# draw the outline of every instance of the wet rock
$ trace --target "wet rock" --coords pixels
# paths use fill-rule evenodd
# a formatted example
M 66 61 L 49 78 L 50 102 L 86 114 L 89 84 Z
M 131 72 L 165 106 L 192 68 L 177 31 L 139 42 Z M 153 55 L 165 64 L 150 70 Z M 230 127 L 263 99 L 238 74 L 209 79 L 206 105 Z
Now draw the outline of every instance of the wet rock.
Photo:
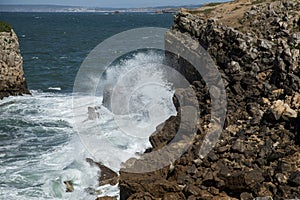
M 100 170 L 100 174 L 98 178 L 99 184 L 99 186 L 106 185 L 106 184 L 115 185 L 118 183 L 118 178 L 119 178 L 117 173 L 112 170 L 101 163 L 93 161 L 92 159 L 88 158 L 86 160 L 89 164 L 93 166 L 97 166 Z
M 93 107 L 88 107 L 88 120 L 94 120 L 98 118 L 99 118 L 100 114 L 97 112 L 97 108 Z
M 112 109 L 111 106 L 111 102 L 112 104 L 111 100 L 113 91 L 113 86 L 111 85 L 105 85 L 103 91 L 103 96 L 102 105 L 106 107 L 106 108 L 110 110 Z
M 64 183 L 66 187 L 66 192 L 73 192 L 74 191 L 73 182 L 71 181 L 64 181 Z
M 89 188 L 85 188 L 84 191 L 89 194 L 92 195 L 100 195 L 101 193 L 101 191 L 96 189 L 92 187 L 87 187 Z

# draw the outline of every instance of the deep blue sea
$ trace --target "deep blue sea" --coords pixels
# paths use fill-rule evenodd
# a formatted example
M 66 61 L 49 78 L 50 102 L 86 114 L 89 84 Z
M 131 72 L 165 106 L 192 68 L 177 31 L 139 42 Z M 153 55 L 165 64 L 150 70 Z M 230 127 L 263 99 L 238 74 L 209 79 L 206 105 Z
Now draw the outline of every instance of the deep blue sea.
M 123 31 L 141 27 L 156 27 L 171 28 L 173 21 L 173 14 L 131 13 L 112 14 L 106 13 L 0 13 L 0 19 L 11 24 L 18 36 L 27 83 L 32 95 L 5 98 L 0 101 L 0 199 L 6 200 L 57 199 L 94 199 L 98 196 L 109 195 L 113 196 L 119 193 L 117 186 L 108 186 L 98 187 L 97 182 L 98 169 L 92 167 L 84 161 L 86 157 L 91 157 L 92 144 L 98 147 L 98 160 L 118 172 L 119 164 L 139 152 L 143 152 L 149 145 L 148 138 L 137 138 L 124 133 L 115 123 L 116 116 L 107 109 L 101 105 L 102 96 L 95 97 L 98 116 L 96 126 L 93 120 L 88 120 L 88 106 L 82 104 L 83 114 L 79 116 L 74 113 L 72 102 L 73 98 L 72 94 L 75 77 L 83 61 L 93 48 L 106 39 Z M 141 90 L 132 96 L 134 109 L 140 111 L 136 105 L 147 106 L 152 102 L 165 108 L 164 115 L 157 116 L 155 123 L 149 130 L 149 135 L 155 126 L 162 122 L 175 112 L 172 103 L 173 94 L 160 72 L 159 66 L 152 63 L 162 63 L 163 56 L 157 52 L 148 51 L 146 52 L 137 52 L 129 57 L 117 63 L 107 72 L 108 76 L 119 76 L 139 66 L 146 67 L 138 73 L 133 82 L 137 84 L 139 80 L 155 79 L 160 81 L 160 86 L 143 86 Z M 87 149 L 78 134 L 74 124 L 74 118 L 82 119 L 82 127 L 90 127 L 85 131 L 90 134 L 91 146 Z M 122 120 L 137 120 L 138 126 L 142 127 L 149 124 L 151 113 L 139 112 L 126 116 L 121 116 Z M 74 193 L 66 193 L 64 183 L 68 179 L 74 183 Z M 92 131 L 94 127 L 101 129 L 101 133 Z M 124 79 L 126 84 L 132 79 Z M 155 110 L 162 110 L 158 106 Z M 101 141 L 95 143 L 91 141 Z

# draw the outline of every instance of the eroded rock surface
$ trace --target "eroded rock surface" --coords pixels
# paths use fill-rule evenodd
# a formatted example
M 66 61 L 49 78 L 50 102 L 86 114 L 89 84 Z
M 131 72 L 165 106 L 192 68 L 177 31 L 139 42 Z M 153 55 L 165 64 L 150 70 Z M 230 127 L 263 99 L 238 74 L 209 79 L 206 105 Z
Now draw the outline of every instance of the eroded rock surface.
M 191 65 L 176 55 L 168 55 L 172 65 L 187 77 L 195 91 L 199 102 L 200 115 L 195 136 L 192 143 L 181 157 L 169 165 L 158 170 L 146 173 L 130 173 L 123 169 L 120 173 L 120 181 L 121 199 L 183 199 L 258 199 L 262 197 L 269 199 L 295 199 L 300 197 L 299 175 L 300 169 L 300 117 L 299 102 L 300 80 L 299 56 L 300 44 L 299 36 L 300 24 L 300 2 L 295 0 L 286 0 L 282 1 L 248 1 L 238 25 L 231 27 L 221 21 L 223 17 L 213 18 L 203 15 L 197 16 L 187 12 L 181 12 L 175 16 L 175 22 L 172 30 L 166 33 L 166 43 L 174 41 L 184 44 L 191 44 L 191 47 L 200 44 L 207 50 L 216 64 L 225 84 L 227 99 L 227 112 L 225 125 L 216 146 L 203 159 L 198 155 L 204 137 L 210 126 L 210 96 L 215 94 L 208 92 L 204 82 Z M 170 141 L 175 137 L 178 122 L 175 116 L 166 121 L 150 138 L 153 148 L 148 150 L 146 154 L 163 148 L 170 145 Z M 141 160 L 132 162 L 137 166 L 144 167 Z M 175 106 L 180 110 L 180 106 L 174 101 Z
M 10 32 L 0 32 L 0 99 L 13 95 L 31 94 L 28 90 L 22 66 L 23 61 L 21 55 L 17 36 L 13 30 Z

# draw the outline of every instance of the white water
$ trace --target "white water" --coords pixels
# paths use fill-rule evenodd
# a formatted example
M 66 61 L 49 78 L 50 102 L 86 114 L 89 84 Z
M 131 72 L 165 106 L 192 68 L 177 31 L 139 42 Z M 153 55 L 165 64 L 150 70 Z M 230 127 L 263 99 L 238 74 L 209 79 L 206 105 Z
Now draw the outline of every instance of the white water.
M 98 169 L 90 166 L 85 162 L 85 158 L 91 157 L 118 172 L 121 163 L 143 151 L 150 146 L 148 138 L 158 124 L 162 122 L 170 116 L 176 114 L 172 101 L 173 92 L 169 84 L 165 81 L 157 63 L 163 62 L 161 57 L 153 52 L 149 54 L 139 53 L 133 58 L 111 68 L 108 72 L 107 82 L 112 81 L 111 77 L 123 76 L 118 83 L 123 86 L 129 83 L 138 86 L 130 98 L 130 114 L 116 115 L 101 105 L 102 97 L 95 97 L 98 108 L 99 118 L 92 120 L 88 120 L 88 110 L 89 102 L 84 101 L 90 97 L 81 96 L 77 97 L 82 99 L 84 103 L 80 105 L 76 105 L 78 110 L 72 111 L 72 96 L 67 94 L 47 93 L 39 91 L 31 91 L 33 96 L 9 97 L 0 102 L 0 162 L 1 166 L 0 189 L 0 197 L 7 200 L 50 199 L 95 199 L 97 195 L 87 193 L 86 188 L 92 188 L 101 192 L 101 196 L 117 196 L 119 191 L 117 186 L 104 186 L 98 188 L 97 183 Z M 74 184 L 74 192 L 66 194 L 64 184 L 65 180 L 72 180 Z M 143 66 L 142 70 L 137 70 L 134 76 L 124 76 L 139 66 Z M 78 135 L 76 127 L 80 127 Z M 159 84 L 148 84 L 154 82 L 155 81 Z M 132 124 L 126 124 L 129 120 Z M 140 129 L 146 131 L 141 133 Z M 159 114 L 155 111 L 160 110 Z

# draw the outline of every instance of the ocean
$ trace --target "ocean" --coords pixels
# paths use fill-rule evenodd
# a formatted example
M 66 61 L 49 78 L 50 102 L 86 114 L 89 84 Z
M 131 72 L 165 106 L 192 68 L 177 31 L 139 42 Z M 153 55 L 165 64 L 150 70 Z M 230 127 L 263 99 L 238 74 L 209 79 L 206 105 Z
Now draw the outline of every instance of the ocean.
M 28 95 L 6 98 L 0 101 L 0 199 L 10 200 L 47 199 L 94 199 L 98 196 L 116 196 L 120 194 L 117 186 L 107 186 L 98 187 L 97 178 L 99 170 L 85 162 L 85 158 L 90 157 L 117 171 L 120 169 L 120 164 L 131 157 L 136 156 L 150 146 L 148 138 L 158 125 L 176 112 L 171 100 L 174 93 L 171 85 L 165 80 L 160 67 L 164 59 L 163 52 L 152 50 L 138 51 L 116 60 L 106 72 L 107 79 L 124 75 L 129 71 L 138 67 L 141 69 L 137 75 L 136 80 L 124 79 L 126 83 L 139 84 L 138 80 L 152 77 L 160 84 L 146 85 L 132 97 L 132 109 L 137 112 L 121 117 L 131 121 L 142 127 L 151 124 L 141 138 L 129 133 L 132 128 L 123 124 L 123 128 L 119 127 L 115 119 L 119 117 L 101 104 L 103 99 L 102 93 L 93 97 L 97 112 L 97 119 L 89 120 L 88 105 L 82 104 L 83 113 L 74 112 L 73 101 L 73 86 L 78 71 L 82 63 L 93 48 L 106 39 L 123 31 L 143 27 L 157 27 L 170 28 L 173 23 L 173 14 L 131 13 L 112 14 L 106 13 L 0 13 L 0 19 L 11 24 L 18 35 L 26 80 L 32 95 Z M 155 109 L 164 108 L 163 115 L 154 115 L 144 112 L 143 108 L 151 104 L 162 106 Z M 87 133 L 89 139 L 96 142 L 87 144 L 76 128 L 77 125 L 84 127 L 83 131 Z M 74 192 L 66 194 L 64 182 L 71 180 L 74 185 Z M 98 150 L 96 158 L 94 149 Z M 77 119 L 82 119 L 79 125 Z

